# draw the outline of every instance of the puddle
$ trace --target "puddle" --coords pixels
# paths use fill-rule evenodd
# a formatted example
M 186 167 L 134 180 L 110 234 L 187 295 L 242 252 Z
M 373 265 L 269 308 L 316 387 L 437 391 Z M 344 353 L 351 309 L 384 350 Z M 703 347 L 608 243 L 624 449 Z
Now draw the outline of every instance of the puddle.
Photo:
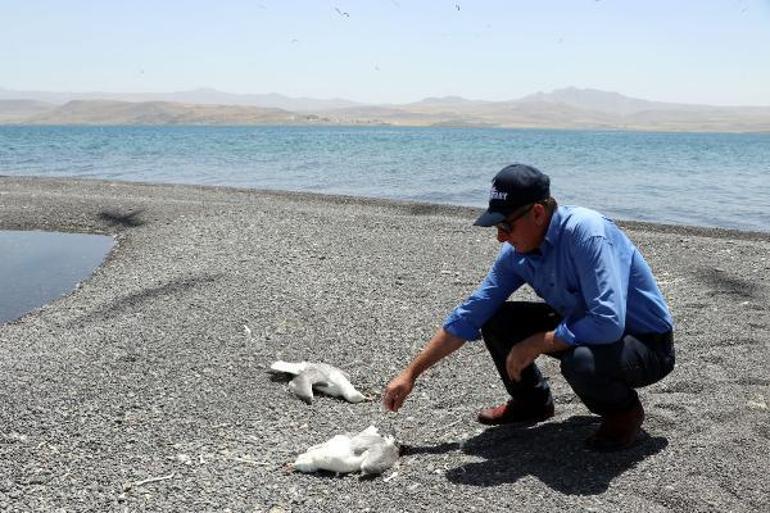
M 113 237 L 98 235 L 32 231 L 0 231 L 0 324 L 16 319 L 75 289 L 78 283 L 87 279 L 102 262 L 114 244 Z

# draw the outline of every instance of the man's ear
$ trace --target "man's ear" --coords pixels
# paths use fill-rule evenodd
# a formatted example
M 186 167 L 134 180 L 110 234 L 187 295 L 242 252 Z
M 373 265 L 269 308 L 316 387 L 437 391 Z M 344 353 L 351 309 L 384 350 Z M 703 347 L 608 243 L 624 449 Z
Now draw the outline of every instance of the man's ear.
M 532 208 L 532 212 L 535 220 L 538 225 L 542 226 L 547 219 L 547 211 L 544 205 L 536 202 Z

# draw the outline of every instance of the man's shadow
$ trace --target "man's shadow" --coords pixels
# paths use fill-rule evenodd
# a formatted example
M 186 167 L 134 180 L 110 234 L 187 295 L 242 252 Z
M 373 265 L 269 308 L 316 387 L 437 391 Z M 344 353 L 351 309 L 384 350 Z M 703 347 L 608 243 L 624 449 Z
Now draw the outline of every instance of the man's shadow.
M 623 451 L 604 453 L 593 452 L 584 448 L 583 441 L 598 427 L 598 417 L 581 416 L 570 418 L 564 421 L 541 424 L 531 428 L 508 426 L 492 427 L 463 444 L 444 444 L 434 447 L 407 447 L 405 453 L 428 453 L 443 452 L 460 448 L 467 454 L 483 458 L 487 461 L 464 464 L 448 471 L 447 478 L 454 483 L 486 487 L 515 482 L 527 475 L 532 475 L 553 489 L 565 494 L 576 495 L 593 495 L 606 491 L 610 482 L 645 458 L 659 452 L 668 445 L 667 439 L 662 437 L 652 437 L 644 432 L 637 443 L 632 447 Z

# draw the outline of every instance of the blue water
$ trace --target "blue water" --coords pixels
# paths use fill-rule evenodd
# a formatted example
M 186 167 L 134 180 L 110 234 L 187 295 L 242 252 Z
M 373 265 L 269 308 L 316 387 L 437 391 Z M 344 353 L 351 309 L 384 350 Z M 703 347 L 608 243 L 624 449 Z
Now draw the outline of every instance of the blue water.
M 770 134 L 716 134 L 541 130 L 362 127 L 48 127 L 0 126 L 0 175 L 68 176 L 156 182 L 172 182 L 320 192 L 476 206 L 484 206 L 491 177 L 503 166 L 515 161 L 533 164 L 551 176 L 553 194 L 560 202 L 593 207 L 615 218 L 770 231 Z
M 79 282 L 88 277 L 102 262 L 114 243 L 112 237 L 98 235 L 46 232 L 0 231 L 0 306 L 0 324 L 13 320 L 28 312 L 45 304 L 56 298 L 73 290 Z

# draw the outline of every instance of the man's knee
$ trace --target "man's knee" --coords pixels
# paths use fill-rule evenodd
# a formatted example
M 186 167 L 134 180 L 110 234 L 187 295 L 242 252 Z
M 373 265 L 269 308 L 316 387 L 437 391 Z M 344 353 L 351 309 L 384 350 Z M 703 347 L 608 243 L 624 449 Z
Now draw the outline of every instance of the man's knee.
M 596 368 L 594 356 L 589 347 L 585 346 L 577 346 L 568 350 L 561 358 L 561 363 L 560 368 L 562 374 L 565 378 L 573 387 L 588 383 L 596 376 Z

